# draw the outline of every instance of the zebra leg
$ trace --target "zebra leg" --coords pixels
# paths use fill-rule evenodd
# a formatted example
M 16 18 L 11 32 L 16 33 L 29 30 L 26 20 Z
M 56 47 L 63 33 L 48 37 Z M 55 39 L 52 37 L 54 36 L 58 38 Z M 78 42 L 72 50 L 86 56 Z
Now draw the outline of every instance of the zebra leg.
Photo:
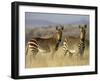
M 26 46 L 25 55 L 28 55 L 28 45 Z
M 59 47 L 59 43 L 57 43 L 57 45 L 55 47 L 51 48 L 52 54 L 52 58 L 54 58 L 55 53 L 58 49 Z
M 52 58 L 54 58 L 55 52 L 58 50 L 59 46 L 59 42 L 60 44 L 59 40 L 56 45 L 57 46 L 52 47 L 54 48 L 50 50 L 54 50 L 52 53 Z
M 56 51 L 52 51 L 52 60 L 54 58 L 55 52 Z
M 38 50 L 34 49 L 36 50 L 32 50 L 32 54 L 34 59 L 36 59 L 36 56 L 38 52 Z
M 32 64 L 32 55 L 30 55 L 30 68 Z
M 26 63 L 27 59 L 28 51 L 28 46 L 27 44 L 25 51 L 25 67 L 27 67 L 27 63 L 26 65 L 27 61 Z

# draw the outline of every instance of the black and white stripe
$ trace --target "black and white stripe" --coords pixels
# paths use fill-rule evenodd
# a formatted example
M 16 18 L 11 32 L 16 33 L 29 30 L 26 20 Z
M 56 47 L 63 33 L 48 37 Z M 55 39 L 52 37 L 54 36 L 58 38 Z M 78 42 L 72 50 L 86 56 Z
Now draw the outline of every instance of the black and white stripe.
M 39 46 L 36 40 L 34 38 L 30 40 L 29 40 L 26 47 L 26 56 L 30 50 L 32 54 L 35 55 L 37 54 L 39 50 L 38 46 Z
M 68 54 L 70 56 L 74 55 L 73 54 L 72 50 L 69 49 L 68 42 L 68 38 L 65 38 L 63 42 L 63 46 L 64 56 L 66 56 Z
M 86 25 L 85 26 L 79 26 L 79 29 L 80 29 L 80 34 L 79 35 L 80 37 L 79 38 L 73 38 L 73 37 L 65 37 L 64 41 L 63 41 L 63 51 L 64 51 L 64 55 L 66 55 L 69 54 L 71 57 L 73 54 L 79 53 L 80 54 L 80 56 L 83 56 L 84 53 L 84 50 L 85 50 L 85 40 L 87 40 L 85 39 L 86 38 L 86 27 L 87 27 Z M 70 47 L 73 47 L 74 49 L 71 49 Z M 74 40 L 74 41 L 71 40 Z M 74 41 L 76 41 L 74 42 Z M 75 42 L 77 42 L 75 43 Z M 74 47 L 74 46 L 76 46 Z M 74 42 L 74 43 L 73 42 Z
M 55 51 L 57 51 L 60 43 L 61 42 L 62 34 L 63 27 L 58 28 L 58 25 L 56 28 L 56 35 L 55 33 L 52 37 L 46 38 L 38 38 L 40 37 L 34 38 L 34 37 L 28 41 L 26 48 L 26 55 L 31 54 L 29 53 L 28 52 L 28 51 L 32 51 L 30 52 L 35 56 L 36 56 L 38 52 L 52 52 L 54 54 Z

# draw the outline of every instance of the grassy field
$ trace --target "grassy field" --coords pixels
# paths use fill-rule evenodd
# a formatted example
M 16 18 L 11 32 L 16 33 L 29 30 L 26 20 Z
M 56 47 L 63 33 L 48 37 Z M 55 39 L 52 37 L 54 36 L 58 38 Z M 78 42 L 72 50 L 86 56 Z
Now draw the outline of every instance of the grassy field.
M 85 50 L 83 58 L 79 58 L 81 57 L 77 54 L 74 54 L 74 55 L 70 57 L 69 55 L 64 56 L 63 53 L 65 52 L 61 49 L 63 48 L 61 46 L 59 49 L 55 54 L 53 59 L 52 60 L 51 53 L 38 53 L 35 59 L 32 55 L 27 55 L 26 58 L 26 68 L 42 67 L 51 67 L 66 66 L 75 66 L 84 65 L 88 65 L 89 63 L 89 50 L 87 47 Z
M 89 28 L 88 26 L 86 33 L 87 31 L 86 36 L 86 46 L 83 57 L 81 59 L 78 53 L 73 54 L 73 56 L 69 57 L 69 55 L 64 56 L 64 52 L 62 48 L 62 42 L 63 42 L 65 37 L 74 37 L 71 40 L 71 45 L 69 45 L 69 48 L 72 49 L 77 50 L 78 47 L 77 46 L 78 41 L 76 40 L 79 40 L 79 29 L 77 25 L 75 26 L 76 25 L 71 25 L 69 26 L 64 26 L 64 29 L 61 43 L 60 44 L 58 51 L 55 52 L 53 60 L 52 57 L 51 52 L 47 53 L 43 53 L 39 52 L 38 53 L 36 56 L 36 58 L 34 58 L 34 57 L 31 53 L 30 51 L 29 51 L 27 56 L 25 57 L 26 59 L 25 65 L 27 65 L 24 67 L 29 68 L 44 67 L 51 67 L 66 66 L 73 66 L 88 65 L 89 63 Z M 29 41 L 28 40 L 32 38 L 33 37 L 48 37 L 52 36 L 55 32 L 55 27 L 37 27 L 39 28 L 33 27 L 35 28 L 26 28 L 25 35 L 26 35 L 25 44 Z

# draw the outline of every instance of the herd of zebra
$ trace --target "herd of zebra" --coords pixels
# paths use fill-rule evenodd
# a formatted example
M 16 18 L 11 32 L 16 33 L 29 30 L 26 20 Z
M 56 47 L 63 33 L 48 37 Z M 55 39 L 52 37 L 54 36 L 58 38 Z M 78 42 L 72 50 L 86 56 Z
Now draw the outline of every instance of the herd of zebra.
M 31 38 L 27 43 L 25 53 L 26 55 L 30 55 L 30 53 L 27 53 L 30 51 L 34 57 L 35 58 L 39 51 L 40 52 L 51 52 L 52 59 L 54 57 L 55 53 L 58 49 L 61 42 L 62 41 L 63 43 L 62 42 L 62 46 L 64 53 L 63 55 L 66 56 L 67 55 L 71 56 L 75 53 L 73 52 L 77 52 L 74 50 L 72 50 L 68 47 L 71 47 L 68 45 L 69 39 L 70 38 L 66 37 L 65 36 L 64 40 L 63 42 L 62 39 L 63 31 L 64 30 L 64 26 L 61 25 L 57 26 L 56 25 L 56 30 L 55 34 L 52 35 L 54 36 L 46 38 L 36 37 Z M 77 45 L 78 45 L 78 49 L 77 53 L 80 55 L 81 58 L 84 54 L 85 46 L 86 35 L 86 31 L 87 25 L 81 26 L 79 24 L 80 36 L 79 34 L 80 38 L 79 36 L 79 41 Z

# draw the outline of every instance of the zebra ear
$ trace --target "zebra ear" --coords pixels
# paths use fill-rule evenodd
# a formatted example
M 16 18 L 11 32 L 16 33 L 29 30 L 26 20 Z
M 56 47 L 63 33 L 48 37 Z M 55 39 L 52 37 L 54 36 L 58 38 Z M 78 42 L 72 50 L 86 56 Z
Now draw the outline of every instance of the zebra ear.
M 56 26 L 56 30 L 58 30 L 58 26 Z
M 79 27 L 80 28 L 81 28 L 80 24 Z
M 62 29 L 63 31 L 64 27 L 63 25 L 61 29 Z
M 60 26 L 63 31 L 64 27 L 64 26 L 60 25 Z
M 87 28 L 87 25 L 84 25 L 85 28 Z

